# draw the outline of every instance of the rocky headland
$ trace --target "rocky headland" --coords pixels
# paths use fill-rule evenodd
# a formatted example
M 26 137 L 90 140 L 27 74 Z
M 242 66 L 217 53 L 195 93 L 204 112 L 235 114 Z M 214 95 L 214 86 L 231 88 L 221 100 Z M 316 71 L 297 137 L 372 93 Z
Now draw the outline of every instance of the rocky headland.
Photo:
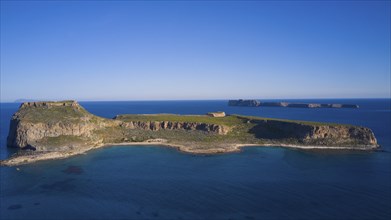
M 39 160 L 63 158 L 82 153 L 92 149 L 104 146 L 121 144 L 126 145 L 141 144 L 145 145 L 154 144 L 170 146 L 185 152 L 206 154 L 211 153 L 219 153 L 236 151 L 243 146 L 278 146 L 308 149 L 337 149 L 370 150 L 379 147 L 372 131 L 368 128 L 358 126 L 324 123 L 273 119 L 235 115 L 231 115 L 214 117 L 209 115 L 183 115 L 165 114 L 143 115 L 118 115 L 112 119 L 99 117 L 90 113 L 75 101 L 63 101 L 61 102 L 31 102 L 23 103 L 17 112 L 12 116 L 7 143 L 8 147 L 12 147 L 20 149 L 18 153 L 8 159 L 1 161 L 1 165 L 14 165 L 34 162 Z

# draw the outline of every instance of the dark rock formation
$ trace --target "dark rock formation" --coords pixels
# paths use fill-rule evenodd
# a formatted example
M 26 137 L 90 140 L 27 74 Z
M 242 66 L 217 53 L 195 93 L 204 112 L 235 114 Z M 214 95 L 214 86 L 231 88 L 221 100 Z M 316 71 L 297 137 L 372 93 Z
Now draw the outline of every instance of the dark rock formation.
M 231 106 L 237 106 L 254 107 L 258 107 L 260 104 L 261 103 L 257 100 L 244 100 L 240 99 L 238 100 L 229 100 L 228 105 Z
M 136 129 L 156 131 L 161 130 L 195 130 L 214 133 L 223 135 L 228 133 L 229 129 L 230 130 L 228 126 L 219 125 L 215 124 L 200 123 L 194 122 L 182 122 L 160 121 L 146 121 L 148 122 L 140 121 L 133 121 L 129 122 L 121 122 L 119 126 L 130 129 Z

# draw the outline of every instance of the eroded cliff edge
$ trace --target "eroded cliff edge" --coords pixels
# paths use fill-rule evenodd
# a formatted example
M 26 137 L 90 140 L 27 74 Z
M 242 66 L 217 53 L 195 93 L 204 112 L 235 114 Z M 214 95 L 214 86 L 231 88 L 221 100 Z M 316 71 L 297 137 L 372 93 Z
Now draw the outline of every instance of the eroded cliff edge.
M 12 117 L 7 142 L 8 146 L 23 149 L 30 149 L 1 162 L 4 166 L 31 162 L 44 159 L 61 158 L 84 152 L 88 150 L 109 144 L 122 143 L 159 143 L 176 147 L 183 151 L 194 153 L 214 153 L 235 151 L 241 146 L 248 145 L 281 146 L 292 147 L 313 148 L 351 149 L 370 150 L 378 147 L 376 139 L 372 131 L 368 128 L 356 126 L 324 123 L 282 120 L 246 116 L 232 115 L 220 118 L 215 118 L 204 115 L 176 115 L 168 114 L 146 115 L 119 115 L 112 119 L 102 118 L 92 114 L 87 111 L 75 101 L 64 101 L 60 102 L 27 102 L 22 104 L 19 109 Z

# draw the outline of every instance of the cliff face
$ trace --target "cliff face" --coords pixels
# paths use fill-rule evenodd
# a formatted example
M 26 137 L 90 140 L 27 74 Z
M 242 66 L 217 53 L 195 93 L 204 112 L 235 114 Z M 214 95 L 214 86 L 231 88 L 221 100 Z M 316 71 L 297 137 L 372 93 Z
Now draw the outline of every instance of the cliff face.
M 305 138 L 305 140 L 311 142 L 311 140 L 332 140 L 334 143 L 341 144 L 354 142 L 358 144 L 365 145 L 376 145 L 377 141 L 373 133 L 370 129 L 362 127 L 357 127 L 335 126 L 313 126 L 309 134 Z
M 133 121 L 129 122 L 122 122 L 120 125 L 125 128 L 132 129 L 138 129 L 155 131 L 162 130 L 191 130 L 195 131 L 195 130 L 214 133 L 218 134 L 223 135 L 227 134 L 230 129 L 228 126 L 219 125 L 213 124 L 202 123 L 190 122 L 182 122 L 160 121 L 149 121 L 145 122 L 141 121 Z
M 28 145 L 35 145 L 37 141 L 45 137 L 57 137 L 62 135 L 69 136 L 83 136 L 90 137 L 91 133 L 96 127 L 92 124 L 88 123 L 74 124 L 59 122 L 54 124 L 38 123 L 32 123 L 24 122 L 18 119 L 12 119 L 10 128 L 10 132 L 7 141 L 7 145 L 11 147 L 20 147 L 22 148 Z
M 7 145 L 10 147 L 16 147 L 23 148 L 29 146 L 35 146 L 39 151 L 39 145 L 36 144 L 42 139 L 48 137 L 73 136 L 89 138 L 94 130 L 111 125 L 110 121 L 97 117 L 89 113 L 75 101 L 66 101 L 64 102 L 31 102 L 23 103 L 17 112 L 13 115 L 11 120 L 9 134 L 7 138 Z
M 341 146 L 349 145 L 362 146 L 377 146 L 377 141 L 372 131 L 368 128 L 356 126 L 336 125 L 319 125 L 315 124 L 311 125 L 307 124 L 295 123 L 273 120 L 255 120 L 256 125 L 251 130 L 258 138 L 276 140 L 294 140 L 300 143 L 308 145 Z

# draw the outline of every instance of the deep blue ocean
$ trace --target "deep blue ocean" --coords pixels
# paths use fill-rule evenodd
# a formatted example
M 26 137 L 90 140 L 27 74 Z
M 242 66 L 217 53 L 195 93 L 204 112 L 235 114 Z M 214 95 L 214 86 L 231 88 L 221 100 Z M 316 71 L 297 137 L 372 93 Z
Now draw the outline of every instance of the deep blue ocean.
M 0 167 L 0 219 L 228 219 L 248 220 L 260 219 L 391 219 L 391 99 L 349 99 L 323 100 L 288 100 L 292 102 L 343 103 L 360 105 L 360 109 L 312 109 L 267 107 L 253 108 L 227 106 L 227 101 L 143 101 L 121 102 L 80 102 L 87 110 L 100 116 L 111 118 L 118 114 L 131 113 L 159 113 L 202 114 L 212 111 L 277 118 L 343 123 L 366 126 L 373 130 L 381 146 L 381 150 L 368 152 L 354 151 L 310 151 L 270 147 L 246 147 L 242 152 L 207 156 L 182 153 L 170 148 L 155 146 L 120 146 L 97 149 L 86 154 L 62 160 L 48 161 L 15 167 Z M 0 155 L 2 159 L 8 157 L 13 151 L 6 148 L 6 138 L 8 133 L 10 116 L 20 107 L 15 103 L 1 103 L 0 144 Z

